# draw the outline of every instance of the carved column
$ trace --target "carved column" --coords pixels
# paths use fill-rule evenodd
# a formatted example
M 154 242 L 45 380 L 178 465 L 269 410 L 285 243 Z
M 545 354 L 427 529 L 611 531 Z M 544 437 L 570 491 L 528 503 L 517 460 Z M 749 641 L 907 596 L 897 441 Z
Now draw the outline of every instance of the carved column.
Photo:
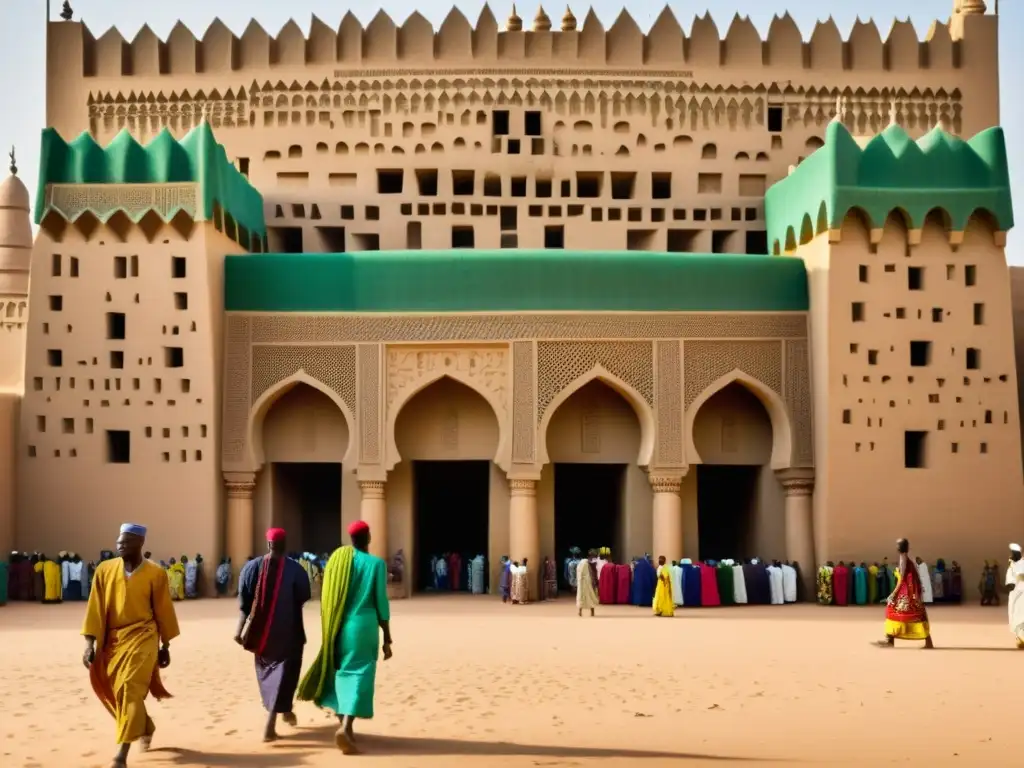
M 370 553 L 387 561 L 388 554 L 387 512 L 385 490 L 385 481 L 359 481 L 359 486 L 361 493 L 360 518 L 369 525 L 371 538 L 369 549 Z
M 805 594 L 812 594 L 806 591 L 812 587 L 816 566 L 813 527 L 813 498 L 814 476 L 805 470 L 784 470 L 777 473 L 778 478 L 784 489 L 785 495 L 785 517 L 786 559 L 799 564 Z
M 254 508 L 253 497 L 255 486 L 255 473 L 241 472 L 233 472 L 224 474 L 227 498 L 226 513 L 226 551 L 231 560 L 233 577 L 238 574 L 253 553 L 254 539 Z M 234 593 L 235 585 L 230 589 Z
M 514 562 L 528 559 L 528 571 L 530 595 L 530 601 L 539 600 L 539 575 L 541 567 L 540 556 L 539 525 L 537 503 L 537 481 L 530 479 L 510 479 L 509 483 L 510 489 L 510 506 L 509 515 L 510 523 L 509 540 L 510 544 L 509 555 Z
M 668 475 L 653 473 L 648 477 L 654 492 L 652 514 L 653 547 L 651 554 L 656 559 L 663 554 L 669 562 L 683 559 L 683 514 L 681 493 L 682 476 L 678 474 Z

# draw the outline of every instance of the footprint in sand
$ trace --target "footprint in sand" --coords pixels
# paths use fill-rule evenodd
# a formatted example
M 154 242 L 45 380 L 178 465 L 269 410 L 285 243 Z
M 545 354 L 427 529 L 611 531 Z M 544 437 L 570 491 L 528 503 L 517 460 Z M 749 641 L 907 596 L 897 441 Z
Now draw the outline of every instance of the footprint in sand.
M 225 732 L 224 733 L 225 736 L 232 736 L 236 734 L 238 730 L 232 729 Z

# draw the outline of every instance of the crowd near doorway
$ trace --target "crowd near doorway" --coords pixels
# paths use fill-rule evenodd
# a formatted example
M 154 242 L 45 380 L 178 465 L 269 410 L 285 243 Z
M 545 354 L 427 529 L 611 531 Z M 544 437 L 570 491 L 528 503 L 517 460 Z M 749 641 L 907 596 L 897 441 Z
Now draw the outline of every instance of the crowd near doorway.
M 556 563 L 563 563 L 571 547 L 579 547 L 584 555 L 590 549 L 609 547 L 618 553 L 623 537 L 623 501 L 626 464 L 557 463 L 554 467 L 554 510 Z M 559 567 L 559 579 L 563 586 L 567 586 L 565 573 Z
M 413 585 L 415 591 L 431 590 L 435 584 L 431 558 L 448 553 L 458 553 L 463 568 L 475 556 L 488 553 L 489 527 L 490 462 L 481 460 L 455 461 L 420 460 L 413 462 L 414 546 L 417 561 Z M 461 582 L 466 582 L 465 575 L 461 574 Z

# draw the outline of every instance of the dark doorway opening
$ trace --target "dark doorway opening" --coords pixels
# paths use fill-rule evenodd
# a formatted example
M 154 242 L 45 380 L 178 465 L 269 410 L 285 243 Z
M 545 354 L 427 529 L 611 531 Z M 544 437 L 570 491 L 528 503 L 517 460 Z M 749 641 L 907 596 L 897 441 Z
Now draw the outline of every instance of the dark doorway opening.
M 752 557 L 752 553 L 746 551 L 756 500 L 757 480 L 760 466 L 714 465 L 698 465 L 697 470 L 698 521 L 699 556 L 701 560 Z
M 622 505 L 626 466 L 621 464 L 600 464 L 556 463 L 554 467 L 555 492 L 554 496 L 555 542 L 555 554 L 560 586 L 567 587 L 564 563 L 571 547 L 579 547 L 584 555 L 590 548 L 611 547 L 614 557 L 621 561 L 625 554 L 619 551 L 622 541 Z
M 458 553 L 462 561 L 460 589 L 467 589 L 466 564 L 478 554 L 488 555 L 489 525 L 490 461 L 415 461 L 413 465 L 414 497 L 414 533 L 416 562 L 413 585 L 414 591 L 424 591 L 433 587 L 433 575 L 431 569 L 431 558 L 447 553 Z
M 341 479 L 342 467 L 341 463 L 274 463 L 273 524 L 285 527 L 289 534 L 288 548 L 292 551 L 306 551 L 316 553 L 331 552 L 341 544 Z

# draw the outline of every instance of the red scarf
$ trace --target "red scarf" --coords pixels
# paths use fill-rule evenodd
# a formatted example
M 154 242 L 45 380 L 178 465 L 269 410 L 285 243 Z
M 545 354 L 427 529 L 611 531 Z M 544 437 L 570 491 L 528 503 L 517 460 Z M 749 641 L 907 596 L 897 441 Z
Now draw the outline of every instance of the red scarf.
M 275 558 L 267 554 L 261 562 L 259 570 L 252 608 L 250 612 L 251 622 L 247 638 L 246 649 L 258 655 L 262 655 L 266 647 L 275 612 L 286 563 L 283 558 Z M 268 585 L 272 580 L 272 584 L 268 590 Z

